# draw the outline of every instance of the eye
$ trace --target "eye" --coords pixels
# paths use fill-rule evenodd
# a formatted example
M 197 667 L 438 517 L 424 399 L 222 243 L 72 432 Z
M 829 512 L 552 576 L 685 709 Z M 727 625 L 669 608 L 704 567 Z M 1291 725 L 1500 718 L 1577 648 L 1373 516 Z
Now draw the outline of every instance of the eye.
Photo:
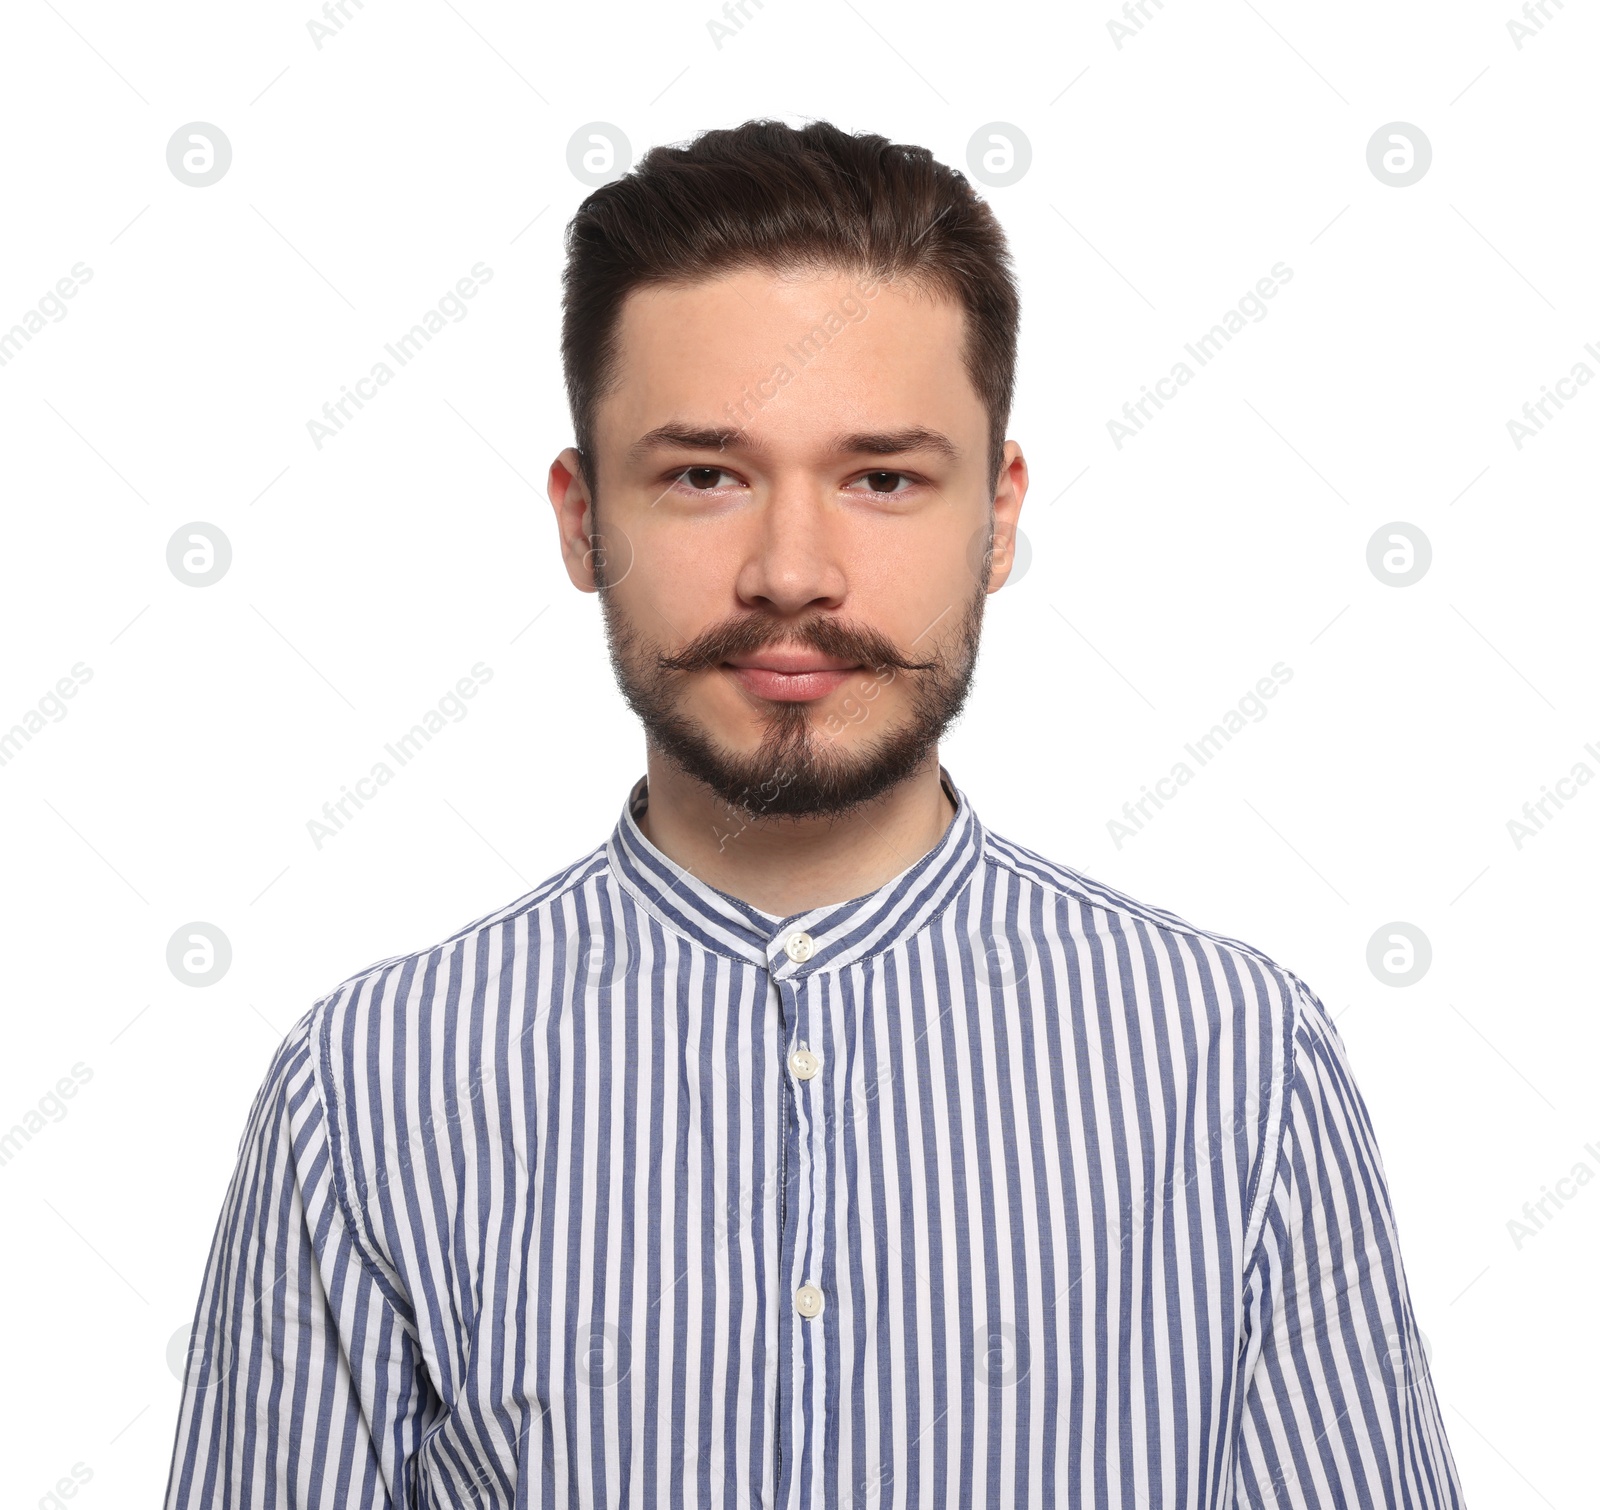
M 721 468 L 709 466 L 692 466 L 674 473 L 671 482 L 680 484 L 692 491 L 711 491 L 720 487 L 739 486 L 739 481 L 730 473 Z
M 848 486 L 854 490 L 861 484 L 865 484 L 865 490 L 883 494 L 894 494 L 916 485 L 917 480 L 906 473 L 888 470 L 877 470 L 864 474 Z

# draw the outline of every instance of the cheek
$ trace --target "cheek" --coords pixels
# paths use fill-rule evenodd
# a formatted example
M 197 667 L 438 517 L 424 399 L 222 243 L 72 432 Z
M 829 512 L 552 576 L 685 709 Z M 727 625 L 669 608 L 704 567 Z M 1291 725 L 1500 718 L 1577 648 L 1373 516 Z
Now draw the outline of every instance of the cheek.
M 935 540 L 898 541 L 875 554 L 855 576 L 857 611 L 905 644 L 933 625 L 935 637 L 948 627 L 952 613 L 978 591 L 986 534 L 970 542 L 952 536 Z
M 686 530 L 678 526 L 654 531 L 647 526 L 638 529 L 632 550 L 632 565 L 625 586 L 629 609 L 654 610 L 654 622 L 664 634 L 669 623 L 677 636 L 688 637 L 710 620 L 730 613 L 738 562 L 727 541 L 719 541 L 713 532 Z

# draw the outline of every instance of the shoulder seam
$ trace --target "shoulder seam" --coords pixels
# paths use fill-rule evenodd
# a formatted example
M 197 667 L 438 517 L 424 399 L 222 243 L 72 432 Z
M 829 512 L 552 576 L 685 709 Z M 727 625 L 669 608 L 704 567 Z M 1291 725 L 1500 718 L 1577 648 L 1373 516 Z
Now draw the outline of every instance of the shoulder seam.
M 1290 1103 L 1296 1081 L 1300 1075 L 1297 1046 L 1303 1019 L 1302 992 L 1306 989 L 1298 977 L 1285 970 L 1288 981 L 1289 1010 L 1285 1011 L 1281 1039 L 1282 1069 L 1275 1088 L 1274 1105 L 1268 1105 L 1257 1168 L 1252 1177 L 1244 1245 L 1249 1255 L 1240 1274 L 1246 1278 L 1257 1267 L 1267 1227 L 1266 1219 L 1278 1178 L 1287 1157 L 1291 1123 Z M 1269 1168 L 1273 1172 L 1270 1180 L 1262 1178 Z
M 329 1152 L 330 1186 L 333 1202 L 358 1264 L 385 1303 L 394 1311 L 404 1330 L 415 1336 L 414 1307 L 383 1272 L 378 1256 L 370 1250 L 350 1200 L 351 1172 L 347 1165 L 343 1134 L 331 1090 L 333 1080 L 329 1044 L 329 1014 L 326 1010 L 338 995 L 337 989 L 314 1004 L 304 1016 L 312 1068 L 313 1089 L 319 1100 Z

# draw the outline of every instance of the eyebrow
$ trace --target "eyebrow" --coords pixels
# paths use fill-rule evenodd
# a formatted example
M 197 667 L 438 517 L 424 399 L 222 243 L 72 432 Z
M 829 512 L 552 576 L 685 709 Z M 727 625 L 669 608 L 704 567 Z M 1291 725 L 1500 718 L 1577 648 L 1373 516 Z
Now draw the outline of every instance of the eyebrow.
M 637 440 L 630 448 L 630 456 L 642 458 L 652 451 L 666 449 L 725 450 L 732 446 L 742 444 L 744 449 L 754 451 L 759 450 L 741 430 L 731 427 L 707 427 L 673 423 L 668 423 L 651 430 Z
M 893 456 L 918 451 L 931 451 L 953 461 L 960 457 L 960 448 L 945 434 L 922 426 L 912 426 L 900 430 L 881 432 L 859 432 L 836 437 L 831 448 L 835 455 Z M 723 451 L 736 447 L 758 455 L 764 449 L 740 428 L 667 423 L 644 434 L 630 447 L 630 456 L 641 458 L 656 450 L 677 449 Z
M 960 450 L 950 438 L 942 433 L 922 426 L 913 426 L 901 430 L 886 432 L 865 432 L 837 437 L 833 448 L 836 454 L 861 454 L 877 456 L 889 456 L 918 451 L 932 451 L 952 461 L 960 458 Z

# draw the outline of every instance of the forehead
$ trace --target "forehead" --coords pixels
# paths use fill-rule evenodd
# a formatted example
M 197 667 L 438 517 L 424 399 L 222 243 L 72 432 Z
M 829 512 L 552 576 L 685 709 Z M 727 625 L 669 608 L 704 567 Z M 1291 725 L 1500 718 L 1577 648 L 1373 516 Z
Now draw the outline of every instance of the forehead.
M 618 321 L 615 372 L 595 417 L 603 442 L 627 444 L 636 436 L 670 421 L 736 424 L 773 441 L 919 424 L 965 436 L 983 427 L 986 417 L 963 360 L 965 317 L 959 302 L 924 288 L 840 271 L 789 273 L 748 268 L 690 284 L 641 288 L 628 295 Z

